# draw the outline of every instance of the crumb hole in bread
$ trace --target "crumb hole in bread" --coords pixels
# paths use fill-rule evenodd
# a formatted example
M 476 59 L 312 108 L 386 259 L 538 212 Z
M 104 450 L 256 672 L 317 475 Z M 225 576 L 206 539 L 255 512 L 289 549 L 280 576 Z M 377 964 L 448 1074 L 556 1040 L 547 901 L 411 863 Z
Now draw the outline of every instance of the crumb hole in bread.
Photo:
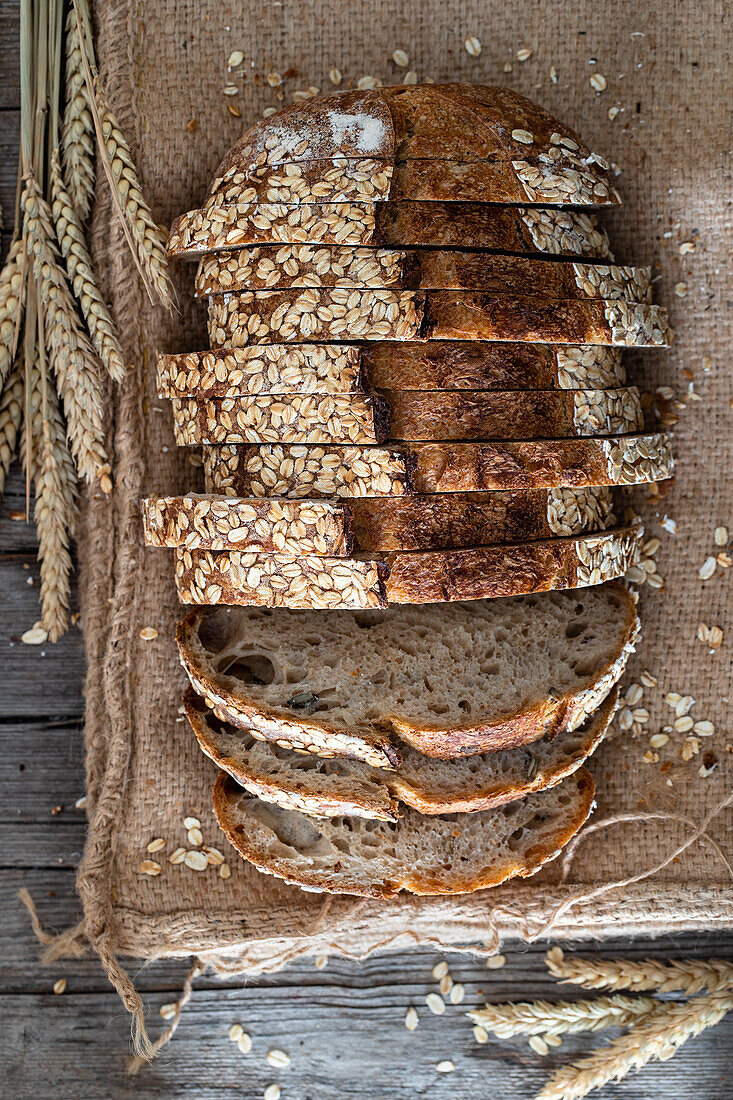
M 575 639 L 582 635 L 587 628 L 588 623 L 582 622 L 576 623 L 574 622 L 567 625 L 565 632 L 565 637 L 568 639 Z
M 303 637 L 303 644 L 306 646 L 317 646 L 321 644 L 323 639 L 319 635 L 313 634 L 308 634 Z
M 272 660 L 263 654 L 253 653 L 243 655 L 239 654 L 235 656 L 229 655 L 224 656 L 216 665 L 218 672 L 237 678 L 244 682 L 265 685 L 273 683 L 276 678 L 276 668 Z
M 428 709 L 434 714 L 439 715 L 447 713 L 450 709 L 449 705 L 445 703 L 436 702 L 431 704 Z
M 484 663 L 479 666 L 482 673 L 487 676 L 498 676 L 502 668 L 498 662 L 487 662 L 489 663 Z
M 471 703 L 467 700 L 463 699 L 458 701 L 458 707 L 463 711 L 467 713 L 471 713 Z

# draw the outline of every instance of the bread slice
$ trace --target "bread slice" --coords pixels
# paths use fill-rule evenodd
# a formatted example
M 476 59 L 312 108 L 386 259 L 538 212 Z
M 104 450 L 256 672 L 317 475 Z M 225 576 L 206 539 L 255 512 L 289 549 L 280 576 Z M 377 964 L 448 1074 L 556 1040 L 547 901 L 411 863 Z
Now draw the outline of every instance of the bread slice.
M 623 386 L 627 378 L 619 348 L 591 346 L 567 347 L 542 344 L 431 341 L 423 343 L 374 343 L 368 346 L 316 344 L 255 345 L 158 356 L 157 384 L 159 397 L 219 398 L 278 393 L 359 393 L 376 389 L 399 390 L 502 390 L 597 389 Z
M 262 443 L 380 443 L 387 439 L 414 441 L 550 438 L 563 438 L 633 432 L 644 428 L 644 415 L 637 387 L 600 390 L 542 391 L 383 391 L 373 396 L 354 395 L 288 394 L 246 396 L 198 401 L 194 398 L 172 399 L 176 440 L 179 445 Z
M 177 640 L 181 661 L 193 687 L 220 719 L 291 747 L 323 755 L 347 756 L 380 767 L 397 768 L 405 744 L 425 755 L 445 759 L 525 745 L 581 726 L 605 698 L 622 675 L 640 633 L 635 598 L 622 584 L 613 583 L 575 593 L 558 592 L 476 603 L 393 608 L 386 611 L 324 613 L 253 608 L 193 610 L 177 625 Z
M 173 223 L 167 245 L 169 255 L 186 259 L 252 244 L 311 243 L 359 246 L 402 247 L 427 246 L 449 248 L 470 247 L 526 254 L 573 256 L 614 261 L 609 240 L 594 214 L 550 208 L 498 206 L 475 202 L 290 202 L 286 196 L 284 201 L 238 203 L 194 210 L 180 216 Z
M 298 608 L 303 609 L 382 608 L 392 604 L 420 604 L 489 599 L 520 594 L 579 588 L 622 577 L 638 560 L 642 527 L 633 525 L 596 534 L 448 550 L 375 552 L 346 558 L 299 554 L 175 549 L 175 581 L 181 603 Z
M 387 447 L 292 446 L 279 444 L 210 446 L 203 449 L 206 492 L 231 496 L 342 497 L 402 496 L 413 493 L 442 493 L 643 484 L 671 477 L 674 469 L 669 436 L 659 433 L 615 437 L 490 443 L 418 443 Z
M 554 858 L 586 821 L 594 806 L 595 783 L 586 768 L 581 768 L 557 786 L 500 807 L 470 815 L 424 816 L 411 809 L 396 823 L 353 817 L 319 819 L 268 804 L 244 792 L 231 777 L 221 772 L 214 788 L 214 808 L 218 823 L 234 848 L 258 869 L 304 889 L 377 898 L 392 898 L 402 891 L 420 895 L 460 894 L 494 886 L 514 876 L 529 877 Z
M 561 732 L 552 740 L 541 740 L 527 747 L 502 750 L 449 761 L 434 760 L 407 745 L 400 745 L 401 764 L 395 772 L 345 758 L 325 758 L 268 741 L 258 731 L 248 731 L 219 720 L 190 686 L 184 700 L 186 715 L 203 752 L 251 794 L 282 807 L 321 817 L 349 815 L 395 821 L 403 814 L 401 803 L 425 815 L 481 812 L 552 787 L 579 768 L 602 742 L 616 708 L 618 688 L 614 688 L 598 709 L 578 730 Z
M 227 253 L 215 253 L 200 260 L 195 283 L 196 295 L 203 298 L 234 292 L 309 287 L 369 288 L 407 290 L 430 290 L 451 289 L 479 291 L 488 295 L 528 296 L 555 299 L 601 299 L 651 303 L 651 268 L 556 260 L 514 255 L 495 255 L 484 252 L 451 250 L 401 250 L 363 247 L 318 245 L 309 243 L 246 247 Z
M 465 493 L 354 500 L 344 503 L 316 500 L 301 501 L 191 494 L 185 496 L 151 497 L 141 501 L 146 545 L 220 551 L 234 549 L 244 552 L 309 554 L 345 557 L 355 552 L 458 548 L 600 531 L 614 525 L 613 499 L 609 489 L 534 490 L 514 492 Z
M 657 306 L 600 299 L 578 300 L 501 296 L 454 290 L 412 291 L 311 288 L 235 293 L 208 299 L 208 330 L 212 347 L 241 346 L 252 344 L 329 341 L 485 340 L 623 346 L 669 346 L 670 332 L 665 311 Z

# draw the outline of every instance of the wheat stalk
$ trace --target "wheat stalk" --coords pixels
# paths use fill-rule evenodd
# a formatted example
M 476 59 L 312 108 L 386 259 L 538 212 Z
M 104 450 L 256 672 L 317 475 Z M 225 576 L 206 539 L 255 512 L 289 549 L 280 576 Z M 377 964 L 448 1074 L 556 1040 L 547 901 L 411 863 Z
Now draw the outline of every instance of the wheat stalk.
M 51 642 L 57 641 L 68 628 L 71 562 L 69 547 L 70 535 L 76 521 L 76 479 L 74 467 L 66 445 L 64 427 L 55 390 L 46 377 L 43 321 L 39 314 L 39 340 L 37 357 L 30 365 L 31 459 L 35 496 L 34 517 L 38 535 L 41 584 L 40 590 L 42 611 L 41 620 Z
M 57 150 L 53 150 L 50 173 L 53 217 L 58 241 L 66 263 L 68 275 L 75 295 L 81 306 L 92 342 L 103 364 L 114 381 L 121 381 L 125 374 L 125 364 L 112 319 L 97 285 L 80 220 L 65 187 Z
M 537 1100 L 579 1100 L 595 1089 L 599 1089 L 609 1082 L 622 1080 L 632 1070 L 641 1068 L 652 1059 L 667 1060 L 688 1040 L 707 1028 L 716 1024 L 733 1008 L 733 994 L 714 993 L 681 1003 L 661 1005 L 638 1022 L 624 1035 L 612 1041 L 606 1048 L 597 1050 L 587 1057 L 556 1071 L 538 1095 Z
M 656 1008 L 659 1003 L 652 998 L 616 996 L 573 1002 L 568 1001 L 552 1003 L 544 1001 L 510 1003 L 490 1005 L 467 1014 L 475 1023 L 492 1032 L 500 1038 L 508 1038 L 518 1035 L 550 1035 L 573 1034 L 588 1031 L 596 1031 L 612 1027 L 626 1027 Z
M 92 482 L 98 477 L 103 491 L 110 492 L 109 467 L 103 440 L 101 379 L 92 348 L 80 324 L 73 297 L 68 286 L 53 239 L 53 226 L 51 210 L 43 197 L 36 177 L 29 173 L 23 195 L 24 235 L 35 278 L 42 290 L 40 305 L 46 317 L 46 337 L 67 421 L 70 446 L 80 474 Z
M 94 125 L 82 58 L 82 44 L 73 7 L 67 13 L 65 26 L 65 105 L 62 132 L 63 159 L 70 199 L 81 221 L 88 216 L 94 189 Z
M 691 995 L 704 991 L 715 992 L 733 990 L 733 964 L 720 960 L 704 960 L 686 959 L 661 962 L 650 959 L 635 961 L 621 959 L 609 960 L 592 957 L 565 956 L 561 948 L 556 947 L 548 951 L 544 959 L 551 974 L 565 983 L 572 983 L 588 989 L 647 991 L 662 993 L 680 992 Z
M 24 380 L 21 362 L 17 361 L 5 381 L 0 398 L 0 501 L 3 496 L 7 475 L 15 453 L 22 419 Z
M 21 319 L 25 292 L 25 281 L 23 267 L 23 246 L 21 238 L 16 238 L 11 245 L 4 265 L 0 273 L 0 389 L 12 367 Z

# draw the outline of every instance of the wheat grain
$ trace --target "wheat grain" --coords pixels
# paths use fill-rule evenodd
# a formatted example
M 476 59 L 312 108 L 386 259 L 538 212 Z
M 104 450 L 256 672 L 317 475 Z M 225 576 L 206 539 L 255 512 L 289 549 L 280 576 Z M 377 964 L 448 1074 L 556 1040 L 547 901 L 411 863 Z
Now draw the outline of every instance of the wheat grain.
M 0 397 L 0 501 L 3 496 L 6 478 L 15 453 L 22 418 L 24 381 L 21 362 L 17 361 L 7 378 Z
M 81 326 L 53 238 L 52 214 L 35 177 L 28 176 L 23 195 L 24 235 L 35 278 L 42 289 L 42 298 L 38 305 L 44 311 L 46 337 L 67 421 L 70 446 L 80 474 L 92 482 L 98 477 L 104 492 L 110 491 L 109 467 L 103 441 L 101 380 L 93 350 Z
M 31 461 L 36 501 L 34 515 L 38 535 L 41 588 L 42 624 L 51 642 L 57 641 L 68 627 L 71 562 L 69 547 L 70 534 L 75 525 L 76 511 L 76 479 L 72 461 L 66 446 L 64 427 L 55 390 L 45 374 L 45 354 L 41 346 L 37 359 L 30 366 Z
M 128 223 L 136 249 L 138 260 L 161 303 L 168 309 L 173 306 L 173 290 L 168 274 L 165 236 L 154 220 L 149 207 L 142 194 L 131 152 L 108 102 L 97 86 L 96 96 L 102 134 L 105 147 L 121 206 Z
M 633 1069 L 640 1069 L 652 1059 L 667 1060 L 689 1039 L 697 1035 L 703 1030 L 718 1023 L 733 1006 L 733 994 L 708 994 L 682 1003 L 663 1004 L 643 1018 L 624 1035 L 611 1042 L 606 1048 L 594 1051 L 587 1057 L 557 1071 L 538 1095 L 537 1100 L 579 1100 L 593 1090 L 602 1088 L 608 1082 L 621 1080 Z
M 111 316 L 98 288 L 80 220 L 64 183 L 57 150 L 52 154 L 50 174 L 53 217 L 58 241 L 65 260 L 72 287 L 84 315 L 92 342 L 103 364 L 114 381 L 121 381 L 126 373 L 124 360 Z
M 627 1027 L 656 1008 L 659 1003 L 652 998 L 638 997 L 616 996 L 573 1002 L 567 1001 L 552 1003 L 543 1001 L 491 1004 L 468 1014 L 473 1022 L 501 1038 L 508 1038 L 518 1035 L 550 1035 L 573 1034 L 588 1031 L 596 1031 L 612 1027 Z
M 62 130 L 63 159 L 69 196 L 80 219 L 84 220 L 88 215 L 94 188 L 94 128 L 88 88 L 85 77 L 82 56 L 82 44 L 73 6 L 68 11 L 65 28 L 66 64 L 65 106 Z
M 22 239 L 15 239 L 10 247 L 5 264 L 0 272 L 0 388 L 11 371 L 25 292 L 25 282 L 22 263 L 23 249 Z
M 594 990 L 612 990 L 653 991 L 657 993 L 681 992 L 690 995 L 705 991 L 715 992 L 733 990 L 733 964 L 722 960 L 703 960 L 689 959 L 661 961 L 650 959 L 635 961 L 624 959 L 603 959 L 592 957 L 568 956 L 557 946 L 546 953 L 545 960 L 551 974 L 562 981 Z

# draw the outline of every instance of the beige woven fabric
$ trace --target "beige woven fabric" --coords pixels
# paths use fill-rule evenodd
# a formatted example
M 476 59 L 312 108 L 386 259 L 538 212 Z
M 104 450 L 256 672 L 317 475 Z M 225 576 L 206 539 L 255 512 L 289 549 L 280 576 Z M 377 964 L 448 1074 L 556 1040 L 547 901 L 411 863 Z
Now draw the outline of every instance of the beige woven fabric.
M 569 937 L 733 925 L 733 886 L 720 851 L 731 852 L 731 811 L 722 812 L 707 829 L 721 848 L 699 839 L 653 879 L 607 892 L 608 884 L 641 874 L 669 856 L 730 790 L 733 763 L 729 697 L 733 634 L 730 569 L 703 584 L 696 574 L 713 546 L 714 526 L 733 523 L 731 323 L 725 276 L 731 244 L 721 217 L 730 189 L 728 148 L 731 118 L 723 87 L 729 59 L 720 0 L 702 6 L 564 3 L 425 2 L 376 0 L 229 4 L 210 0 L 159 0 L 154 4 L 101 0 L 96 15 L 102 79 L 133 147 L 146 193 L 161 224 L 199 204 L 219 161 L 247 125 L 278 99 L 263 77 L 270 70 L 286 75 L 284 97 L 311 84 L 328 90 L 328 71 L 336 65 L 350 82 L 368 73 L 391 83 L 401 76 L 390 59 L 394 48 L 405 49 L 419 78 L 506 83 L 536 99 L 579 130 L 589 144 L 620 164 L 624 207 L 607 220 L 619 261 L 657 265 L 656 299 L 669 307 L 678 336 L 671 352 L 645 352 L 632 361 L 645 381 L 672 385 L 682 395 L 692 379 L 701 400 L 682 409 L 677 434 L 678 475 L 674 486 L 655 504 L 642 495 L 649 534 L 660 534 L 659 570 L 667 580 L 663 591 L 642 590 L 643 643 L 630 675 L 650 669 L 660 683 L 645 694 L 650 734 L 675 717 L 662 700 L 667 690 L 694 695 L 693 718 L 713 720 L 718 733 L 702 743 L 720 762 L 710 778 L 697 776 L 702 755 L 687 764 L 678 757 L 684 734 L 674 733 L 658 764 L 643 762 L 649 739 L 618 736 L 593 761 L 599 803 L 596 818 L 650 811 L 683 816 L 615 825 L 588 835 L 562 884 L 559 863 L 534 879 L 466 898 L 383 903 L 319 898 L 260 875 L 229 852 L 231 879 L 170 864 L 165 856 L 185 841 L 184 816 L 199 816 L 206 843 L 223 846 L 209 806 L 214 767 L 203 758 L 179 710 L 184 681 L 172 642 L 177 608 L 170 553 L 142 546 L 138 501 L 143 494 L 181 492 L 199 486 L 199 473 L 174 445 L 169 406 L 154 393 L 154 353 L 205 347 L 204 307 L 193 303 L 193 265 L 176 269 L 181 313 L 170 316 L 146 302 L 101 182 L 94 226 L 95 252 L 131 364 L 130 380 L 108 400 L 115 485 L 113 498 L 88 498 L 80 547 L 83 612 L 88 657 L 87 726 L 90 832 L 79 878 L 87 934 L 114 973 L 113 953 L 146 956 L 200 954 L 224 970 L 275 968 L 298 953 L 329 949 L 360 955 L 379 946 L 414 943 L 493 944 L 501 934 L 539 935 L 559 904 L 583 896 L 556 916 L 551 935 Z M 161 874 L 153 879 L 136 871 L 151 838 L 164 837 Z M 695 636 L 699 621 L 724 628 L 724 643 L 713 655 Z M 479 59 L 469 58 L 462 43 L 471 34 L 483 42 Z M 234 48 L 244 52 L 242 67 L 227 75 L 227 57 Z M 588 81 L 593 72 L 605 75 L 608 88 L 598 96 Z M 677 535 L 659 531 L 665 513 L 677 520 Z M 680 257 L 679 244 L 695 239 L 695 253 Z M 524 64 L 513 59 L 520 46 L 534 51 Z M 138 637 L 145 626 L 160 632 L 153 642 Z M 231 99 L 221 91 L 229 80 L 240 89 Z M 687 297 L 675 296 L 673 286 L 685 281 Z M 606 114 L 616 104 L 624 109 L 613 122 Z

